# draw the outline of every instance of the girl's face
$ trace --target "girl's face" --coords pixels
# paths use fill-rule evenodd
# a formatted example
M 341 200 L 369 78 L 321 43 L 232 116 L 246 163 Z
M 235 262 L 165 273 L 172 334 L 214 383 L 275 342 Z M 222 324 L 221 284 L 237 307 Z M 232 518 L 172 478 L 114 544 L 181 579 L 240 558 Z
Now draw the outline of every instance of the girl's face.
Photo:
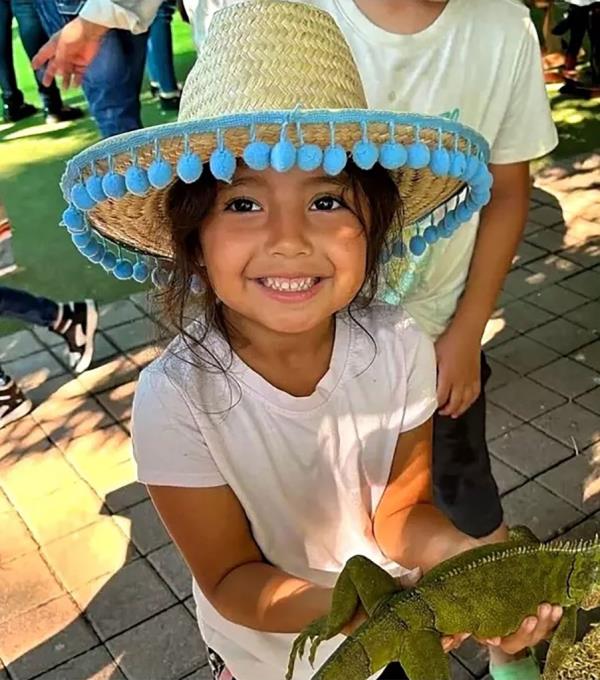
M 252 322 L 279 333 L 302 333 L 315 328 L 351 301 L 362 287 L 365 276 L 367 245 L 365 229 L 357 215 L 359 196 L 355 196 L 343 177 L 331 178 L 319 171 L 307 173 L 297 168 L 285 173 L 268 170 L 259 172 L 240 167 L 231 185 L 220 186 L 214 207 L 202 224 L 200 241 L 207 274 L 216 295 L 229 310 Z

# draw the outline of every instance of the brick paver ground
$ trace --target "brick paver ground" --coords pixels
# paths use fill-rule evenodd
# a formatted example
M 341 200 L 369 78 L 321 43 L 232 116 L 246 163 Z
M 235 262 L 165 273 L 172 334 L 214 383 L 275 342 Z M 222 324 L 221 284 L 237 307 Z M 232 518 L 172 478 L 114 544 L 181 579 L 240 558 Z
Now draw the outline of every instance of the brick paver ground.
M 209 680 L 206 663 L 194 617 L 189 574 L 161 526 L 144 489 L 135 482 L 129 440 L 131 401 L 138 372 L 155 354 L 148 342 L 152 324 L 143 294 L 102 308 L 96 360 L 91 370 L 77 379 L 67 371 L 61 340 L 47 333 L 28 330 L 0 339 L 0 359 L 38 405 L 31 415 L 0 433 L 0 680 Z M 537 180 L 525 237 L 486 335 L 486 346 L 494 372 L 489 385 L 488 436 L 508 523 L 525 522 L 544 538 L 555 536 L 590 537 L 600 528 L 600 479 L 600 157 L 593 155 L 575 163 L 551 169 Z M 486 673 L 484 654 L 471 642 L 453 660 L 456 680 L 468 680 Z

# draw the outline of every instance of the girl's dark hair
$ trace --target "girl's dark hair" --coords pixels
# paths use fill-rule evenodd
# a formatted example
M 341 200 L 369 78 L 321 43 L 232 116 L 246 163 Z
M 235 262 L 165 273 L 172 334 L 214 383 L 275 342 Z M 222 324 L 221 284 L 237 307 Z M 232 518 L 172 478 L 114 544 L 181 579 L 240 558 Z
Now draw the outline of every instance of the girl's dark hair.
M 209 332 L 216 328 L 230 345 L 230 337 L 218 300 L 207 279 L 205 269 L 201 266 L 202 256 L 199 236 L 202 223 L 213 208 L 218 192 L 218 182 L 207 169 L 195 183 L 187 184 L 178 179 L 170 188 L 165 198 L 165 213 L 168 219 L 174 256 L 171 275 L 168 284 L 159 294 L 159 302 L 168 324 L 182 336 L 188 348 L 204 367 L 219 370 L 226 370 L 204 343 Z M 340 180 L 353 193 L 357 216 L 365 230 L 367 242 L 366 271 L 364 284 L 351 305 L 367 306 L 377 292 L 380 255 L 388 246 L 386 237 L 393 221 L 400 218 L 401 202 L 398 188 L 388 171 L 377 164 L 370 170 L 359 169 L 350 159 Z M 200 300 L 193 293 L 199 278 L 204 287 Z M 193 331 L 189 327 L 190 322 L 199 318 L 202 322 Z

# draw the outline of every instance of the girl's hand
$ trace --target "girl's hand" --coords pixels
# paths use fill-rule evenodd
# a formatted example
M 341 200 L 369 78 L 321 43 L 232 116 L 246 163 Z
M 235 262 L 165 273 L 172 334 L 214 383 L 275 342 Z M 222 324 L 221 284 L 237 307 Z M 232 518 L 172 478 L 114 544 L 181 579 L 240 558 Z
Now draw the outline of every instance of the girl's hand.
M 548 603 L 543 603 L 538 607 L 537 616 L 526 617 L 516 632 L 503 638 L 498 637 L 479 641 L 490 646 L 491 661 L 499 665 L 511 660 L 513 656 L 529 647 L 533 647 L 543 640 L 548 639 L 559 622 L 563 613 L 562 607 L 552 605 Z
M 480 338 L 476 333 L 470 332 L 463 327 L 451 324 L 435 343 L 435 348 L 437 360 L 438 379 L 437 395 L 440 415 L 457 418 L 469 408 L 478 397 L 481 389 L 480 378 L 480 359 L 481 353 Z

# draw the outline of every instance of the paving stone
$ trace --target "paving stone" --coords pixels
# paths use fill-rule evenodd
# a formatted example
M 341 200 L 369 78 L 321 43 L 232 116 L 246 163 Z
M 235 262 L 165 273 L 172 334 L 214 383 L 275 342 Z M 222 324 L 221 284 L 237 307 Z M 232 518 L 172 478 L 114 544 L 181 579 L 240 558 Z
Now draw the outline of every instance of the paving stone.
M 558 353 L 524 336 L 519 336 L 489 351 L 490 356 L 491 356 L 512 369 L 524 374 L 550 363 L 559 357 Z
M 531 295 L 544 288 L 548 283 L 545 279 L 543 274 L 530 271 L 523 267 L 511 271 L 505 279 L 503 290 L 509 294 L 516 298 L 520 298 Z
M 30 502 L 18 506 L 19 511 L 34 537 L 40 545 L 44 545 L 78 530 L 95 522 L 102 507 L 102 500 L 80 479 L 75 483 L 71 484 L 43 497 L 43 501 Z
M 38 340 L 44 345 L 48 347 L 54 347 L 63 343 L 64 343 L 64 339 L 59 335 L 53 332 L 46 328 L 37 326 L 33 326 L 31 330 L 35 335 Z
M 524 233 L 525 237 L 528 237 L 537 232 L 547 228 L 542 225 L 535 222 L 529 221 L 525 224 Z
M 486 357 L 492 372 L 485 387 L 487 395 L 488 394 L 514 380 L 520 379 L 520 374 L 501 364 L 490 357 Z
M 600 513 L 599 513 L 586 519 L 582 522 L 576 525 L 559 537 L 566 540 L 591 540 L 600 534 Z
M 499 317 L 490 319 L 486 325 L 482 339 L 481 344 L 486 352 L 495 347 L 518 335 L 517 331 L 507 325 L 502 315 L 504 310 L 501 308 L 494 313 Z
M 0 624 L 63 595 L 63 590 L 38 552 L 33 552 L 2 565 L 2 587 L 0 591 Z M 6 662 L 6 657 L 0 652 L 0 657 Z M 0 633 L 0 645 L 3 637 Z
M 34 335 L 28 329 L 0 338 L 0 361 L 5 362 L 11 360 L 15 360 L 41 351 L 45 348 Z
M 592 301 L 568 312 L 565 315 L 569 320 L 584 327 L 597 332 L 600 333 L 600 301 Z
M 137 377 L 139 369 L 134 363 L 125 357 L 120 356 L 94 369 L 89 370 L 79 376 L 78 379 L 89 392 L 95 393 L 102 392 L 127 382 Z
M 62 374 L 66 372 L 66 368 L 56 360 L 50 351 L 46 350 L 3 364 L 3 369 L 17 381 L 22 389 L 26 391 L 37 388 L 47 380 Z
M 574 245 L 561 252 L 561 256 L 571 260 L 576 263 L 585 268 L 588 268 L 594 266 L 600 258 L 600 237 L 596 237 L 591 239 L 587 242 Z
M 598 292 L 600 289 L 600 272 L 593 270 L 587 270 L 582 272 L 581 272 L 570 278 L 563 280 L 560 284 L 568 289 L 585 296 L 593 300 L 598 297 Z
M 130 299 L 125 299 L 116 301 L 101 307 L 99 311 L 99 328 L 103 330 L 111 328 L 144 317 L 144 313 L 142 309 L 134 304 Z
M 489 443 L 490 451 L 498 458 L 527 477 L 532 477 L 566 459 L 573 455 L 572 449 L 566 447 L 527 424 L 523 425 L 508 432 Z
M 515 256 L 513 257 L 512 264 L 513 268 L 518 267 L 545 256 L 547 253 L 545 249 L 533 245 L 534 241 L 523 241 L 520 245 Z M 534 234 L 532 238 L 536 238 Z
M 42 550 L 47 561 L 66 589 L 71 592 L 101 576 L 115 573 L 126 563 L 136 558 L 138 554 L 127 537 L 110 517 L 102 517 L 96 523 L 83 528 L 45 546 Z M 79 556 L 75 561 L 74 555 Z
M 164 580 L 175 593 L 179 599 L 183 600 L 192 594 L 192 578 L 189 569 L 174 544 L 171 543 L 155 551 L 148 554 L 148 559 Z
M 2 513 L 14 510 L 13 506 L 8 498 L 0 488 L 0 513 Z
M 510 382 L 489 395 L 489 400 L 496 404 L 513 413 L 524 420 L 529 420 L 565 402 L 565 398 L 527 378 L 520 378 Z
M 184 680 L 213 680 L 213 676 L 209 666 L 205 665 L 190 675 L 185 676 Z
M 96 397 L 100 403 L 111 415 L 117 422 L 131 419 L 132 403 L 137 381 L 131 381 L 116 387 L 109 391 L 97 394 Z
M 85 395 L 86 391 L 82 384 L 70 374 L 65 374 L 52 378 L 46 381 L 37 388 L 27 391 L 27 396 L 36 406 L 49 400 L 56 399 L 64 400 Z
M 178 605 L 108 641 L 107 646 L 114 658 L 119 658 L 119 664 L 129 680 L 148 680 L 152 678 L 163 680 L 178 680 L 183 676 L 196 670 L 206 663 L 204 648 L 197 626 L 183 605 Z
M 575 444 L 581 452 L 596 441 L 600 439 L 600 423 L 596 415 L 575 403 L 567 403 L 532 421 L 533 425 L 554 437 L 573 450 Z
M 569 504 L 551 493 L 535 482 L 531 481 L 506 495 L 502 499 L 506 522 L 509 526 L 521 524 L 527 525 L 540 540 L 546 541 L 562 530 L 568 528 L 584 518 L 584 515 Z
M 149 313 L 153 311 L 155 306 L 153 302 L 153 291 L 141 291 L 141 292 L 133 294 L 129 296 L 129 300 L 135 305 L 139 308 L 145 313 Z
M 530 302 L 553 314 L 560 315 L 583 305 L 587 302 L 587 298 L 561 286 L 555 284 L 544 288 L 524 298 L 525 301 Z
M 160 356 L 161 352 L 160 346 L 154 345 L 148 345 L 150 346 L 141 347 L 127 351 L 126 355 L 140 370 L 144 368 L 149 364 Z
M 7 563 L 11 560 L 22 556 L 38 549 L 38 545 L 32 537 L 26 526 L 17 512 L 13 510 L 9 510 L 4 512 L 0 512 L 0 524 L 2 535 L 2 539 L 0 542 L 0 565 Z
M 106 505 L 112 513 L 118 513 L 125 509 L 138 504 L 142 501 L 148 499 L 148 494 L 145 486 L 137 482 L 133 482 L 112 491 L 106 495 L 105 500 Z
M 600 372 L 600 340 L 598 340 L 593 343 L 576 351 L 571 357 L 576 361 L 585 364 Z
M 553 226 L 562 223 L 563 219 L 560 207 L 556 207 L 548 205 L 543 205 L 530 211 L 529 216 L 529 220 L 545 227 Z
M 489 660 L 489 654 L 486 647 L 478 643 L 474 639 L 470 638 L 461 644 L 460 649 L 453 651 L 452 656 L 457 658 L 465 668 L 476 677 L 481 675 L 488 670 Z M 451 677 L 455 680 L 455 674 Z
M 486 408 L 486 431 L 487 439 L 493 439 L 522 424 L 522 420 L 514 416 L 503 409 L 489 402 Z
M 52 446 L 45 433 L 30 415 L 4 427 L 0 432 L 0 478 L 4 468 L 33 455 L 41 455 Z
M 99 646 L 36 678 L 38 680 L 126 680 L 125 676 L 121 673 L 116 663 L 109 654 L 105 647 Z
M 101 332 L 97 332 L 94 341 L 94 352 L 91 367 L 94 367 L 119 353 L 119 350 Z M 68 346 L 64 344 L 51 349 L 53 353 L 58 359 L 58 360 L 68 368 L 70 368 Z
M 63 596 L 36 609 L 20 615 L 0 625 L 0 655 L 7 664 L 9 670 L 15 680 L 28 680 L 97 645 L 99 641 L 69 597 Z M 53 674 L 54 678 L 64 680 L 64 676 Z
M 546 251 L 553 252 L 561 251 L 565 246 L 564 237 L 563 233 L 551 228 L 545 228 L 526 235 L 526 242 L 542 253 Z
M 596 336 L 592 331 L 579 326 L 563 318 L 558 318 L 544 325 L 529 331 L 528 337 L 547 346 L 562 354 L 567 354 L 595 340 Z
M 578 397 L 575 401 L 579 404 L 599 415 L 600 415 L 600 387 L 596 387 L 595 389 Z
M 186 608 L 190 613 L 194 619 L 195 621 L 197 616 L 196 611 L 196 605 L 193 596 L 189 596 L 184 602 L 184 604 Z
M 499 459 L 492 455 L 490 455 L 490 459 L 492 474 L 497 484 L 500 495 L 503 495 L 508 492 L 521 485 L 526 481 L 527 478 Z
M 142 555 L 146 555 L 156 549 L 170 543 L 170 539 L 150 499 L 145 501 L 123 511 L 119 516 L 115 516 L 114 519 L 125 531 L 129 528 L 129 534 L 133 543 Z
M 599 376 L 597 372 L 581 364 L 566 357 L 564 357 L 530 374 L 530 378 L 560 393 L 569 398 L 573 398 L 594 388 L 598 383 Z
M 577 455 L 539 476 L 536 481 L 587 515 L 594 513 L 600 509 L 600 494 L 590 498 L 585 493 L 586 480 L 592 473 L 592 468 L 586 455 Z
M 501 310 L 502 316 L 509 326 L 521 332 L 525 332 L 537 326 L 539 326 L 553 319 L 553 315 L 530 303 L 524 300 L 518 300 L 509 304 Z
M 106 640 L 126 630 L 177 603 L 176 598 L 145 560 L 138 559 L 121 567 L 116 573 L 102 576 L 74 591 L 72 595 L 102 641 Z
M 127 351 L 156 341 L 159 333 L 159 326 L 148 318 L 144 317 L 121 326 L 106 330 L 107 338 L 123 351 Z
M 545 257 L 527 264 L 527 269 L 533 272 L 544 275 L 543 282 L 547 284 L 556 283 L 569 276 L 581 271 L 581 267 L 570 260 L 561 257 L 555 254 L 549 254 Z

